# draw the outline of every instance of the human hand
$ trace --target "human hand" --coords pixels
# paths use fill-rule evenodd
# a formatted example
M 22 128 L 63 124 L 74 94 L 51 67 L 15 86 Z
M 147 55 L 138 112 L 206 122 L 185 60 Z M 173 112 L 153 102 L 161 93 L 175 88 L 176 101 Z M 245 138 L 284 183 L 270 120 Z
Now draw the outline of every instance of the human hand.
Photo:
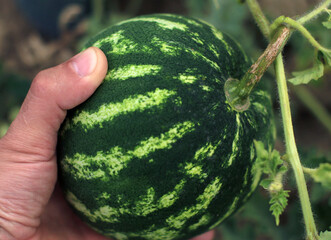
M 75 107 L 90 97 L 105 77 L 107 70 L 107 59 L 99 48 L 92 47 L 79 54 L 66 62 L 55 67 L 40 72 L 35 78 L 18 115 L 11 125 L 6 135 L 0 141 L 0 240 L 34 240 L 49 239 L 54 240 L 59 239 L 100 240 L 107 239 L 89 228 L 75 216 L 65 201 L 60 189 L 56 184 L 57 180 L 57 168 L 56 155 L 57 133 L 66 115 L 67 110 Z M 209 232 L 193 239 L 196 240 L 209 240 L 213 238 L 214 232 Z

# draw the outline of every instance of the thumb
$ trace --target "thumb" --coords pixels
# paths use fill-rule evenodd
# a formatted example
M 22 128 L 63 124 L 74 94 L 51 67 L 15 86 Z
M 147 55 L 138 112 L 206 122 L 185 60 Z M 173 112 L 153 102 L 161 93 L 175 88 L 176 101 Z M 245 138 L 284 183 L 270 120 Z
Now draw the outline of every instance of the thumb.
M 57 132 L 66 115 L 66 110 L 70 109 L 78 105 L 90 97 L 105 77 L 107 70 L 107 59 L 101 50 L 95 47 L 91 47 L 75 56 L 66 62 L 55 67 L 42 71 L 36 76 L 24 101 L 17 117 L 12 124 L 4 138 L 6 138 L 17 151 L 30 152 L 34 150 L 40 156 L 41 152 L 44 157 L 50 157 L 54 154 L 57 138 Z

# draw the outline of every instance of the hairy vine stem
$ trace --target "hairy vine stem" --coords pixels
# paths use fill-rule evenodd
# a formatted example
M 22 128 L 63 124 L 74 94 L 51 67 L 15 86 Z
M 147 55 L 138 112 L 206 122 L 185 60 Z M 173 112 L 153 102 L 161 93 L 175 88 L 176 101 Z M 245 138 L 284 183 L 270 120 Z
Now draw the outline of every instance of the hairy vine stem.
M 310 42 L 312 46 L 321 51 L 330 52 L 331 52 L 331 50 L 324 47 L 320 45 L 305 27 L 297 21 L 290 18 L 288 17 L 282 16 L 278 18 L 274 21 L 274 23 L 270 26 L 271 32 L 271 33 L 279 28 L 281 25 L 286 24 L 293 28 L 297 30 Z
M 224 88 L 228 103 L 235 109 L 238 111 L 244 111 L 248 109 L 249 105 L 249 96 L 251 92 L 262 77 L 265 72 L 274 61 L 285 45 L 289 37 L 291 32 L 289 28 L 285 27 L 281 27 L 274 35 L 274 36 L 266 49 L 263 53 L 254 64 L 250 67 L 241 80 L 233 79 L 228 79 L 225 84 Z
M 323 51 L 329 52 L 330 50 L 325 48 L 320 45 L 302 25 L 324 11 L 331 4 L 331 0 L 326 0 L 318 7 L 314 9 L 314 10 L 303 16 L 296 21 L 292 19 L 284 17 L 279 18 L 270 26 L 268 19 L 265 16 L 256 0 L 246 0 L 248 6 L 262 33 L 270 42 L 264 52 L 252 66 L 248 70 L 241 80 L 229 78 L 224 88 L 228 103 L 237 111 L 244 111 L 248 109 L 249 105 L 249 96 L 251 92 L 268 68 L 273 63 L 277 56 L 283 49 L 294 29 L 293 29 L 282 24 L 287 23 L 299 30 L 313 45 L 315 47 Z
M 288 91 L 282 54 L 279 54 L 275 62 L 276 75 L 278 90 L 279 97 L 283 122 L 284 133 L 286 145 L 286 150 L 288 158 L 293 170 L 297 184 L 304 220 L 306 228 L 307 235 L 307 239 L 312 240 L 319 239 L 318 232 L 315 223 L 312 211 L 307 188 L 306 182 L 304 176 L 302 167 L 296 145 L 295 140 L 292 121 Z
M 263 34 L 270 42 L 266 50 L 261 56 L 249 69 L 243 78 L 240 80 L 229 79 L 225 85 L 225 91 L 228 101 L 232 107 L 238 111 L 243 111 L 249 107 L 249 94 L 260 79 L 271 63 L 275 62 L 276 77 L 281 108 L 281 113 L 283 121 L 283 127 L 285 138 L 287 155 L 293 170 L 296 181 L 306 229 L 307 239 L 312 240 L 317 240 L 319 237 L 312 211 L 308 191 L 295 141 L 287 86 L 284 65 L 281 53 L 293 30 L 286 26 L 277 26 L 277 30 L 273 32 L 269 23 L 256 0 L 246 0 L 248 6 L 258 26 Z M 325 0 L 316 8 L 296 21 L 292 20 L 286 20 L 290 25 L 294 26 L 307 36 L 309 36 L 302 24 L 312 19 L 325 10 L 331 4 L 331 0 Z M 314 42 L 314 46 L 322 47 Z M 280 24 L 284 23 L 285 16 Z
M 269 39 L 270 33 L 269 25 L 270 25 L 269 21 L 264 14 L 260 6 L 256 0 L 246 0 L 246 2 L 251 12 L 254 13 L 253 16 L 254 19 L 262 33 L 267 39 Z
M 317 7 L 313 10 L 307 14 L 301 17 L 297 20 L 298 23 L 303 24 L 311 20 L 317 16 L 322 12 L 328 8 L 331 4 L 331 0 L 325 0 Z

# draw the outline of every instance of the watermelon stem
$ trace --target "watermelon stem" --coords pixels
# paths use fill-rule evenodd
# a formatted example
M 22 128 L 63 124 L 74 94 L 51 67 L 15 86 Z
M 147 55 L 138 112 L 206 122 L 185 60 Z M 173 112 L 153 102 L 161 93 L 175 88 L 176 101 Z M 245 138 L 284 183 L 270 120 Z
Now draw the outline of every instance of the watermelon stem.
M 249 95 L 260 80 L 265 72 L 274 61 L 278 55 L 282 50 L 290 36 L 291 31 L 288 27 L 282 26 L 276 31 L 267 47 L 263 53 L 251 67 L 250 67 L 241 80 L 236 80 L 229 78 L 226 82 L 224 88 L 228 103 L 232 106 L 233 109 L 240 112 L 249 109 Z
M 246 0 L 246 2 L 249 8 L 252 13 L 254 19 L 263 35 L 268 39 L 269 39 L 270 33 L 270 29 L 269 27 L 270 23 L 261 9 L 260 5 L 259 4 L 256 0 Z
M 298 191 L 305 224 L 306 228 L 307 235 L 307 239 L 312 240 L 319 239 L 318 232 L 315 223 L 311 206 L 307 187 L 301 163 L 297 149 L 294 136 L 293 125 L 291 115 L 290 105 L 288 96 L 288 92 L 282 54 L 280 54 L 276 60 L 276 76 L 277 80 L 279 97 L 281 106 L 281 111 L 283 122 L 284 133 L 288 157 L 294 173 L 297 184 Z

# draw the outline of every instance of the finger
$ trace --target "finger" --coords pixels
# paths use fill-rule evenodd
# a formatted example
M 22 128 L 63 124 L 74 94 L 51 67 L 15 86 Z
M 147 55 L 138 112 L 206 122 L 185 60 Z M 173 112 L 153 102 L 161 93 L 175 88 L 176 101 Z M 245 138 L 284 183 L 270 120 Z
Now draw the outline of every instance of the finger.
M 34 149 L 38 152 L 48 150 L 50 153 L 54 151 L 56 144 L 57 132 L 66 115 L 66 110 L 70 109 L 78 105 L 90 97 L 103 80 L 107 71 L 107 60 L 102 51 L 95 47 L 91 47 L 64 63 L 50 69 L 44 70 L 37 75 L 33 81 L 19 113 L 9 129 L 5 137 L 11 145 L 21 149 L 23 151 L 28 149 L 30 151 Z
M 192 239 L 190 240 L 211 240 L 213 239 L 215 235 L 215 231 L 213 230 L 208 232 L 207 232 Z

